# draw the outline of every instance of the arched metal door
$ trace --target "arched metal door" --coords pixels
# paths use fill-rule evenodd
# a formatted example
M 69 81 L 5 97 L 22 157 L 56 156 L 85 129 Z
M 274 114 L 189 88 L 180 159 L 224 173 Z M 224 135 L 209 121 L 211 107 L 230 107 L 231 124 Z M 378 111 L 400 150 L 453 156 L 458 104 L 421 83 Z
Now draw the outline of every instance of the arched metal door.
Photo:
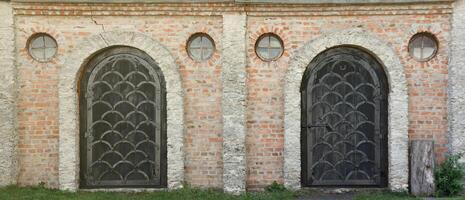
M 308 67 L 303 79 L 301 88 L 302 100 L 302 182 L 304 186 L 375 186 L 384 187 L 387 183 L 387 157 L 388 99 L 388 85 L 386 76 L 381 66 L 374 57 L 358 49 L 350 47 L 338 47 L 326 51 L 317 56 Z
M 90 61 L 80 82 L 80 108 L 81 180 L 81 188 L 134 187 L 162 187 L 166 185 L 166 136 L 165 85 L 162 73 L 159 68 L 151 58 L 142 51 L 127 47 L 117 47 L 99 54 Z

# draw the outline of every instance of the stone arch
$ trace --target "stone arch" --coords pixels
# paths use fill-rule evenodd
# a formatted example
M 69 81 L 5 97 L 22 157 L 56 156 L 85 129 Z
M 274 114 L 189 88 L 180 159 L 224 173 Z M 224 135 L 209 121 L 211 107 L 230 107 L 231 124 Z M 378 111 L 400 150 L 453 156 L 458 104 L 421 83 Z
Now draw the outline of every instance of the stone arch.
M 174 59 L 166 48 L 152 38 L 141 33 L 129 32 L 112 31 L 94 35 L 83 39 L 70 53 L 60 70 L 59 91 L 59 185 L 60 189 L 76 191 L 79 187 L 79 142 L 78 83 L 82 71 L 89 59 L 99 52 L 113 46 L 127 46 L 136 48 L 143 51 L 153 58 L 163 72 L 166 81 L 167 117 L 167 166 L 168 164 L 167 176 L 168 188 L 173 189 L 182 187 L 182 183 L 184 179 L 184 163 L 183 144 L 184 122 L 183 97 L 181 77 Z
M 408 150 L 408 101 L 407 84 L 403 66 L 393 49 L 386 43 L 380 40 L 375 36 L 361 29 L 350 29 L 322 36 L 305 44 L 304 46 L 297 50 L 295 55 L 291 59 L 285 77 L 284 95 L 285 99 L 285 110 L 284 125 L 285 133 L 284 156 L 284 182 L 286 186 L 291 189 L 299 189 L 301 186 L 301 157 L 300 147 L 301 115 L 300 86 L 303 75 L 309 63 L 319 54 L 330 48 L 343 45 L 347 45 L 357 47 L 362 49 L 376 57 L 383 66 L 387 76 L 389 84 L 389 99 L 388 117 L 389 121 L 388 134 L 388 175 L 389 189 L 396 191 L 400 191 L 407 190 L 408 184 Z

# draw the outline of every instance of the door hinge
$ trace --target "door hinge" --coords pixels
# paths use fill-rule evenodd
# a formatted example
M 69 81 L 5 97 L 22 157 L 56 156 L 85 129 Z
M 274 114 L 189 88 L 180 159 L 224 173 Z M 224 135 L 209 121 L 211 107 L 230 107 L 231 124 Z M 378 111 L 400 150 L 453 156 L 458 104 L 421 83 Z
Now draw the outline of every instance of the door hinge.
M 303 126 L 301 127 L 304 128 L 325 128 L 329 131 L 333 131 L 333 129 L 327 124 L 309 124 L 311 125 Z

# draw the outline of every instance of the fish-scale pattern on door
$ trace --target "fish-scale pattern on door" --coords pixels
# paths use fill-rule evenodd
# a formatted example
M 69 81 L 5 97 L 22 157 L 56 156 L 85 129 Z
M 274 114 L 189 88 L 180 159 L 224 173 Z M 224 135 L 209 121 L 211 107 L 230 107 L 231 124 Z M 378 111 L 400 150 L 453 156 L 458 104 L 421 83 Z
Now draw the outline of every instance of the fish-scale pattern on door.
M 89 185 L 147 185 L 156 183 L 160 175 L 159 153 L 160 149 L 159 141 L 160 137 L 159 130 L 161 129 L 159 121 L 160 115 L 160 83 L 155 72 L 147 62 L 137 56 L 126 54 L 120 54 L 106 58 L 96 66 L 90 75 L 86 93 L 87 107 L 87 130 L 86 134 L 87 144 L 87 171 L 86 178 Z
M 315 125 L 309 128 L 309 132 L 313 142 L 310 147 L 312 153 L 311 165 L 310 167 L 312 172 L 311 177 L 314 182 L 328 184 L 334 183 L 341 184 L 348 183 L 352 181 L 362 181 L 370 182 L 375 180 L 378 176 L 376 162 L 376 154 L 377 142 L 375 137 L 376 131 L 376 127 L 375 123 L 377 106 L 375 101 L 377 97 L 378 88 L 375 84 L 372 76 L 369 71 L 364 68 L 361 63 L 351 62 L 351 59 L 342 60 L 334 59 L 327 62 L 319 71 L 315 72 L 314 83 L 310 90 L 309 97 L 312 103 L 308 108 L 310 124 Z

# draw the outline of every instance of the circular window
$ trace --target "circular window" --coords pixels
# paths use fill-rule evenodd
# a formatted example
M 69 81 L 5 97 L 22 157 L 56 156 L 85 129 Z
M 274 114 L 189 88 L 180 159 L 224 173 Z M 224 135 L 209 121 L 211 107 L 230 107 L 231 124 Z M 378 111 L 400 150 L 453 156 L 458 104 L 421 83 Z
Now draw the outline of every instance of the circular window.
M 204 61 L 209 59 L 213 54 L 215 46 L 214 45 L 213 39 L 208 35 L 204 33 L 197 33 L 190 37 L 188 41 L 187 48 L 188 53 L 191 58 L 197 61 Z
M 415 35 L 414 35 L 410 41 L 409 46 L 409 52 L 411 56 L 417 60 L 422 61 L 427 61 L 431 59 L 436 55 L 438 48 L 438 44 L 436 39 L 433 34 L 425 33 L 419 33 Z
M 41 33 L 39 34 L 33 35 L 29 41 L 28 45 L 28 49 L 29 53 L 34 59 L 38 61 L 43 62 L 50 60 L 56 54 L 57 50 L 57 44 L 56 42 L 50 35 Z
M 256 53 L 262 60 L 267 61 L 273 61 L 278 59 L 282 55 L 284 50 L 283 47 L 283 43 L 281 39 L 276 35 L 272 33 L 268 33 L 259 37 L 259 38 L 256 43 L 255 47 Z

